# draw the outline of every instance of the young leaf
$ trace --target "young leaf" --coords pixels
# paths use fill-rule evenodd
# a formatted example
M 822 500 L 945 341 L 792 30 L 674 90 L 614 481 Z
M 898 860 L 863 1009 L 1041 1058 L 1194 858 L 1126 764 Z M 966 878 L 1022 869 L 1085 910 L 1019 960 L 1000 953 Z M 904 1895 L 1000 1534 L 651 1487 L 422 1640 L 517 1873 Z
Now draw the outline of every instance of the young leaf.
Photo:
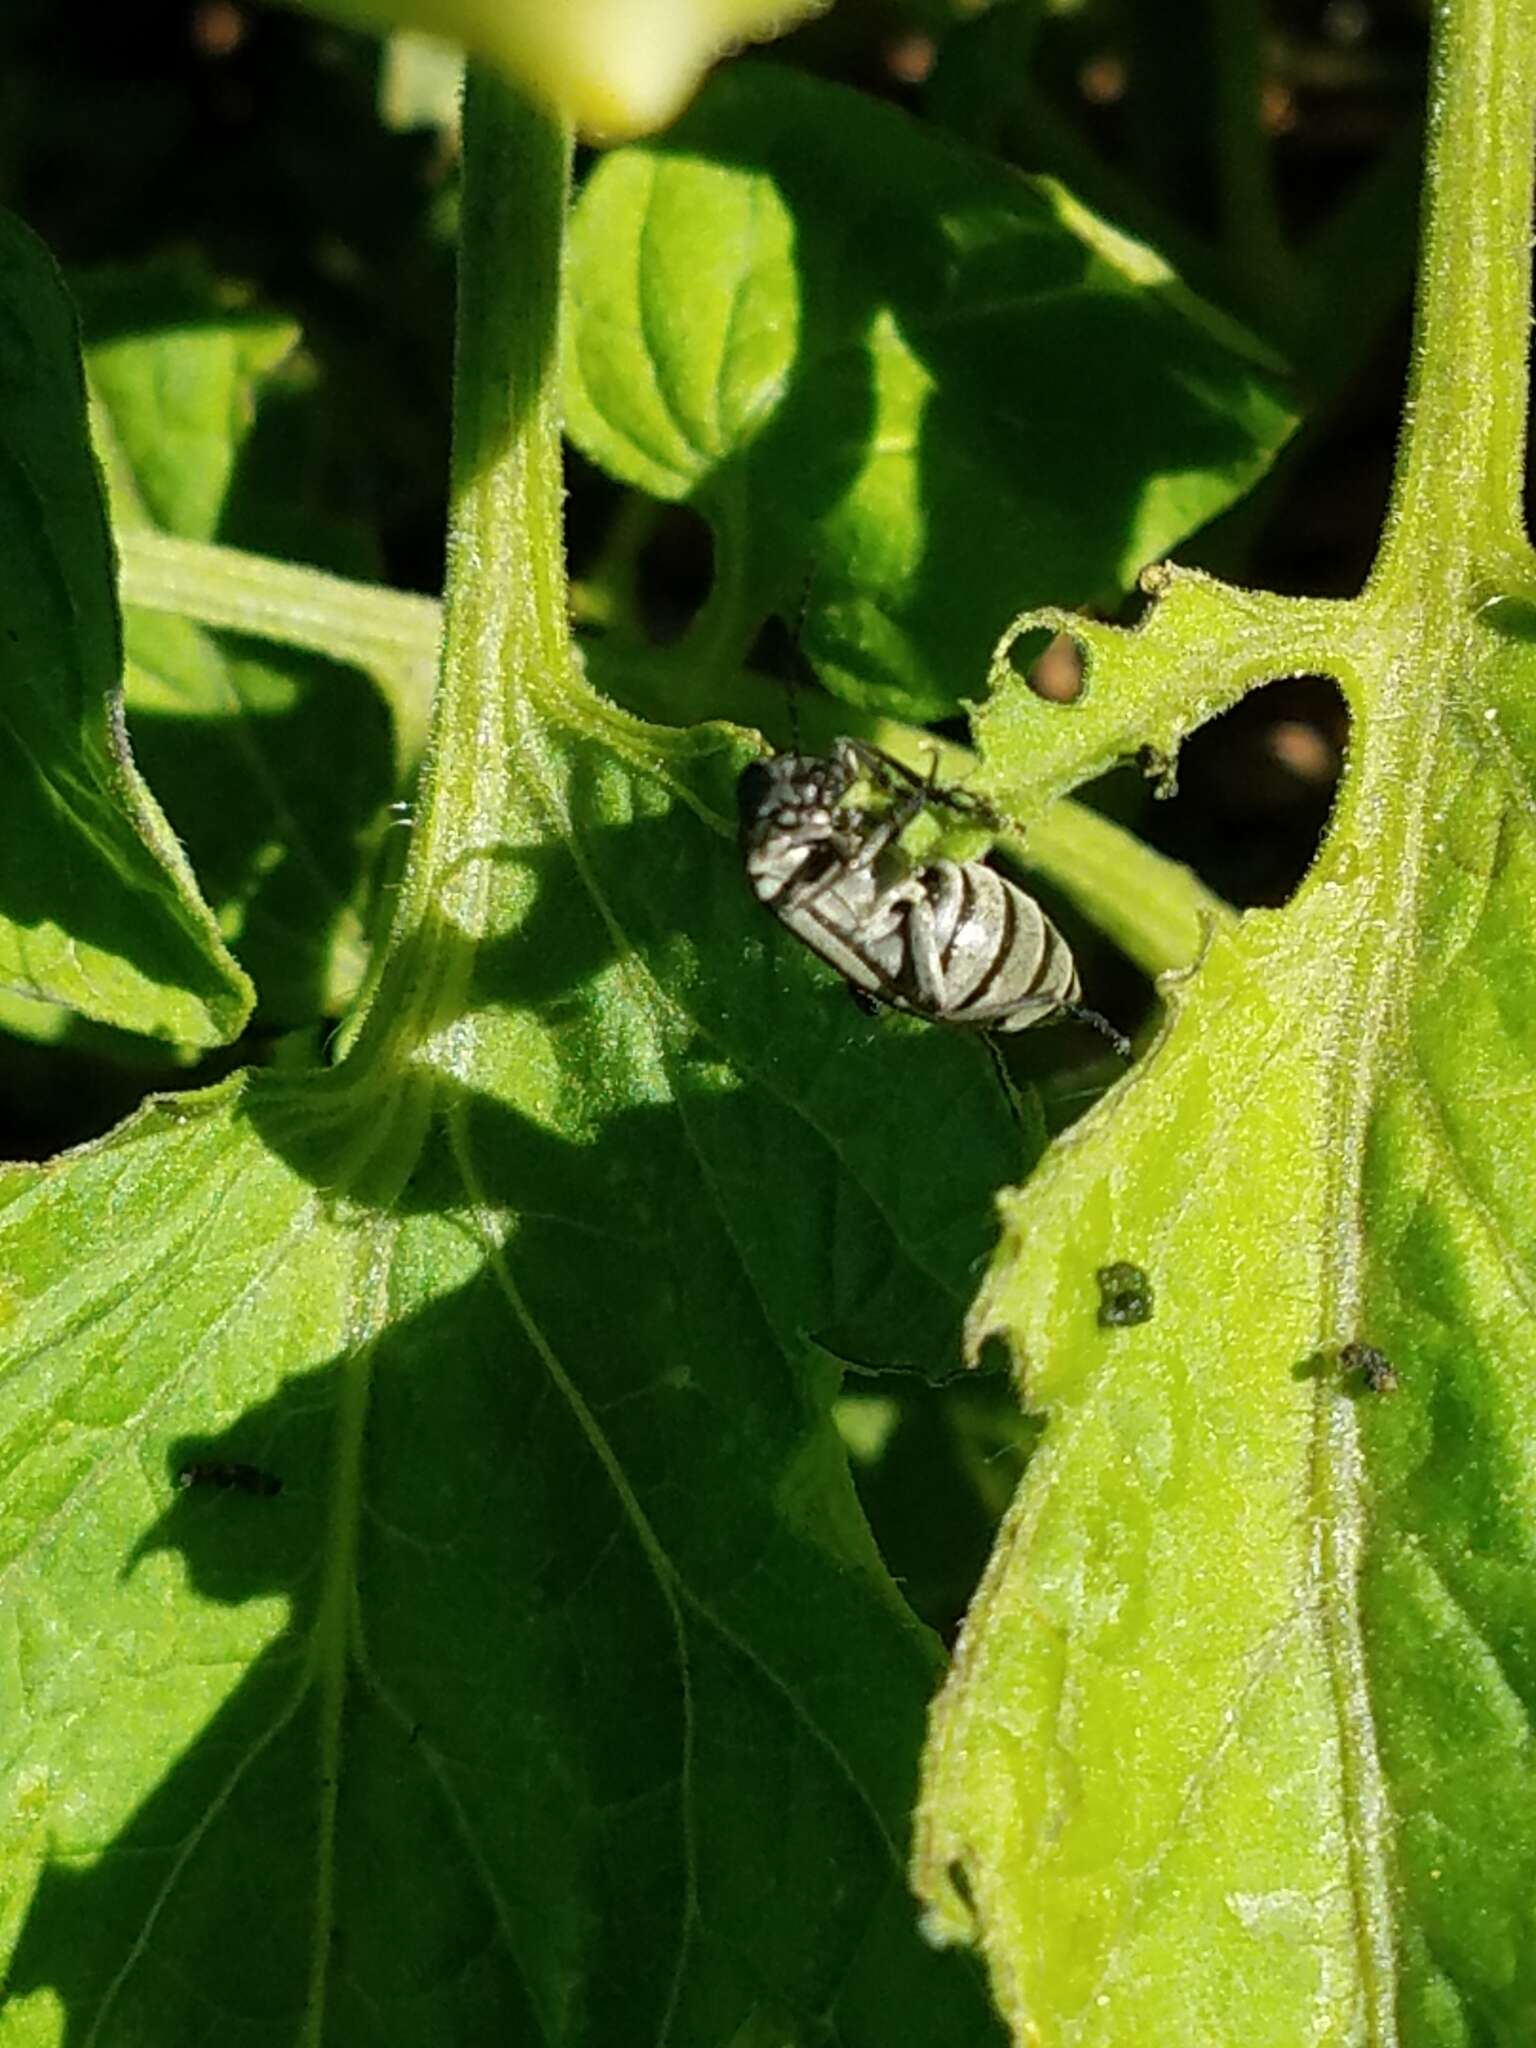
M 6 824 L 0 839 L 0 982 L 126 1030 L 202 1046 L 235 1036 L 251 1007 L 250 985 L 223 945 L 181 851 L 130 757 L 118 700 L 121 654 L 111 543 L 89 446 L 75 320 L 57 273 L 43 246 L 14 219 L 0 215 L 0 299 L 7 319 L 0 354 L 0 655 L 7 711 L 0 761 Z
M 224 524 L 240 456 L 254 424 L 262 384 L 294 350 L 299 330 L 286 318 L 221 303 L 213 286 L 178 266 L 145 265 L 86 275 L 77 286 L 85 337 L 95 445 L 106 477 L 114 529 L 154 527 L 203 541 L 216 538 Z
M 1022 600 L 1083 600 L 1124 590 L 1141 567 L 1238 497 L 1285 440 L 1294 416 L 1257 344 L 1183 290 L 1156 253 L 1117 234 L 1051 183 L 1027 180 L 860 95 L 763 65 L 737 65 L 714 81 L 665 142 L 619 150 L 597 165 L 576 208 L 567 386 L 568 431 L 594 462 L 657 497 L 696 504 L 713 526 L 721 640 L 749 636 L 767 608 L 790 603 L 813 568 L 806 643 L 827 683 L 854 701 L 921 720 L 952 713 L 983 672 L 988 649 Z
M 1007 1332 L 1029 1402 L 1050 1418 L 985 1578 L 931 1731 L 916 1877 L 938 1938 L 979 1939 L 1017 2041 L 1524 2041 L 1536 2003 L 1536 1961 L 1525 1933 L 1536 1866 L 1536 1777 L 1528 1738 L 1536 1390 L 1528 1367 L 1536 1190 L 1528 1123 L 1536 968 L 1532 612 L 1536 561 L 1520 529 L 1536 8 L 1464 0 L 1441 15 L 1433 167 L 1409 428 L 1387 538 L 1367 591 L 1349 605 L 1278 599 L 1172 576 L 1137 633 L 1077 623 L 1089 687 L 1069 709 L 1005 683 L 982 737 L 1003 776 L 1059 789 L 1141 741 L 1162 746 L 1270 675 L 1326 671 L 1346 690 L 1354 724 L 1347 769 L 1321 857 L 1291 906 L 1213 933 L 1156 1049 L 1005 1204 L 1005 1237 L 973 1315 L 972 1333 Z

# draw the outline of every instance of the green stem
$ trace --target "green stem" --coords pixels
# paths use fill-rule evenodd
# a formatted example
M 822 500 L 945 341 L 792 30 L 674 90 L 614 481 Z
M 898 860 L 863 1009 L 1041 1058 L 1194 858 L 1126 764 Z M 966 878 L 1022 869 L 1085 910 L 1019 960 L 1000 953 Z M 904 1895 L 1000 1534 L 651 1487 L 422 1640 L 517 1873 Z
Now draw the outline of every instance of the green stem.
M 1147 976 L 1190 970 L 1201 956 L 1213 932 L 1234 928 L 1238 914 L 1205 886 L 1190 868 L 1161 854 L 1120 825 L 1083 804 L 1064 799 L 1053 804 L 1034 821 L 1027 839 L 1005 841 L 1014 856 L 1051 882 Z
M 559 435 L 558 344 L 563 245 L 571 156 L 568 132 L 487 74 L 471 70 L 466 91 L 448 556 L 442 671 L 422 778 L 418 814 L 395 922 L 370 1002 L 371 1040 L 382 1057 L 384 1040 L 403 1056 L 464 1008 L 475 942 L 486 930 L 493 855 L 503 824 L 523 702 L 533 677 L 564 679 L 571 672 Z
M 437 600 L 336 576 L 314 568 L 144 529 L 126 528 L 116 534 L 121 602 L 355 664 L 374 677 L 387 698 L 395 721 L 398 762 L 402 773 L 412 767 L 424 744 L 438 659 L 441 617 Z
M 1387 523 L 1369 589 L 1387 608 L 1410 599 L 1421 583 L 1456 588 L 1524 546 L 1520 512 L 1525 433 L 1533 147 L 1536 143 L 1536 8 L 1531 0 L 1442 0 L 1436 12 L 1429 102 L 1427 192 L 1409 392 Z
M 674 683 L 674 715 L 678 723 L 715 717 L 719 678 L 741 667 L 763 620 L 763 608 L 747 568 L 749 557 L 747 510 L 739 489 L 715 504 L 713 581 L 706 599 L 672 652 Z

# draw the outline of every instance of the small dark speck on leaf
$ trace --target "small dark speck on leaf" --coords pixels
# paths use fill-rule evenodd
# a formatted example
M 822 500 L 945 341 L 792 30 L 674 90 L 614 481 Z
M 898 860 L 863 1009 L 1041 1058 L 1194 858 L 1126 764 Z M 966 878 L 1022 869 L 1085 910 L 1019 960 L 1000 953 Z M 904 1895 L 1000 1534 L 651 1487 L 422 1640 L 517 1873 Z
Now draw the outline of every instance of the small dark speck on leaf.
M 1096 1276 L 1101 1298 L 1098 1313 L 1100 1327 L 1110 1328 L 1134 1326 L 1149 1321 L 1153 1314 L 1153 1290 L 1148 1276 L 1142 1268 L 1127 1262 L 1115 1262 L 1098 1269 Z
M 1353 1341 L 1343 1346 L 1339 1354 L 1340 1367 L 1347 1375 L 1359 1375 L 1366 1389 L 1372 1393 L 1389 1393 L 1396 1390 L 1400 1383 L 1397 1369 L 1385 1353 L 1373 1346 Z

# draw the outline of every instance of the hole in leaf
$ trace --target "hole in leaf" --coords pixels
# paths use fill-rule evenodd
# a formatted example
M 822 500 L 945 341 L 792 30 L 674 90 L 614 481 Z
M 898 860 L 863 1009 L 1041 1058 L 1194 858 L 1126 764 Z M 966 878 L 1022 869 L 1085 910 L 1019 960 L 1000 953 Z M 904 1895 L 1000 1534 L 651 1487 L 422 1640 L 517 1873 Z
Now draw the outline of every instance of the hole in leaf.
M 1069 633 L 1061 632 L 1049 639 L 1030 665 L 1027 678 L 1029 686 L 1037 695 L 1051 702 L 1072 703 L 1082 694 L 1085 663 L 1081 646 Z
M 897 1374 L 881 1380 L 876 1391 L 859 1374 L 847 1377 L 835 1412 L 859 1498 L 879 1550 L 913 1610 L 947 1642 L 953 1642 L 986 1560 L 996 1528 L 1044 1427 L 1039 1418 L 1023 1414 L 1007 1376 L 966 1374 L 934 1387 Z
M 1020 633 L 1009 645 L 1006 658 L 1009 669 L 1036 694 L 1050 702 L 1071 703 L 1081 695 L 1086 662 L 1082 647 L 1072 634 L 1036 628 Z
M 1192 867 L 1218 894 L 1238 907 L 1278 906 L 1290 899 L 1314 860 L 1329 820 L 1348 741 L 1349 715 L 1337 686 L 1328 677 L 1308 676 L 1269 683 L 1191 736 L 1178 753 L 1175 793 L 1158 802 L 1151 793 L 1136 828 L 1151 845 Z

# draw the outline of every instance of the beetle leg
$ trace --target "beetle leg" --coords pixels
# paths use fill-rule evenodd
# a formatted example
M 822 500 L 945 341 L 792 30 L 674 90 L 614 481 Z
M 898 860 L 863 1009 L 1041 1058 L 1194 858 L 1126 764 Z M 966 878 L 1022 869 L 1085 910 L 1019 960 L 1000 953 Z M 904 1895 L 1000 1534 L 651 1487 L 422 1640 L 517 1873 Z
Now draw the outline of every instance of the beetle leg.
M 859 840 L 847 863 L 852 870 L 866 870 L 872 868 L 886 850 L 897 841 L 916 813 L 903 802 L 867 830 Z M 904 881 L 891 885 L 897 888 L 904 886 Z
M 846 778 L 845 787 L 861 780 L 892 800 L 890 809 L 867 828 L 847 859 L 850 868 L 870 869 L 924 808 L 927 788 L 900 763 L 869 743 L 845 738 L 835 741 L 834 755 L 840 774 Z
M 1009 822 L 990 802 L 958 785 L 939 782 L 941 759 L 938 747 L 931 748 L 929 772 L 923 777 L 894 756 L 866 741 L 844 739 L 836 743 L 836 759 L 851 781 L 859 775 L 891 796 L 899 789 L 905 791 L 900 804 L 911 804 L 909 818 L 925 807 L 941 807 L 997 833 L 1010 828 Z
M 952 941 L 964 905 L 965 883 L 962 869 L 952 862 L 938 861 L 909 878 L 901 900 L 905 915 L 905 956 L 902 980 L 909 984 L 906 992 L 913 1007 L 931 1017 L 942 1018 L 949 1006 L 945 954 Z
M 913 1006 L 929 1016 L 942 1017 L 946 1006 L 945 977 L 942 956 L 942 942 L 934 904 L 923 891 L 911 903 L 906 925 L 906 966 Z
M 948 952 L 955 937 L 965 903 L 966 889 L 964 873 L 960 866 L 948 860 L 935 860 L 924 871 L 925 894 L 932 910 L 935 943 L 941 955 Z
M 909 922 L 912 917 L 928 906 L 920 874 L 912 873 L 900 876 L 879 888 L 870 900 L 863 921 L 863 929 L 872 942 L 882 939 Z

